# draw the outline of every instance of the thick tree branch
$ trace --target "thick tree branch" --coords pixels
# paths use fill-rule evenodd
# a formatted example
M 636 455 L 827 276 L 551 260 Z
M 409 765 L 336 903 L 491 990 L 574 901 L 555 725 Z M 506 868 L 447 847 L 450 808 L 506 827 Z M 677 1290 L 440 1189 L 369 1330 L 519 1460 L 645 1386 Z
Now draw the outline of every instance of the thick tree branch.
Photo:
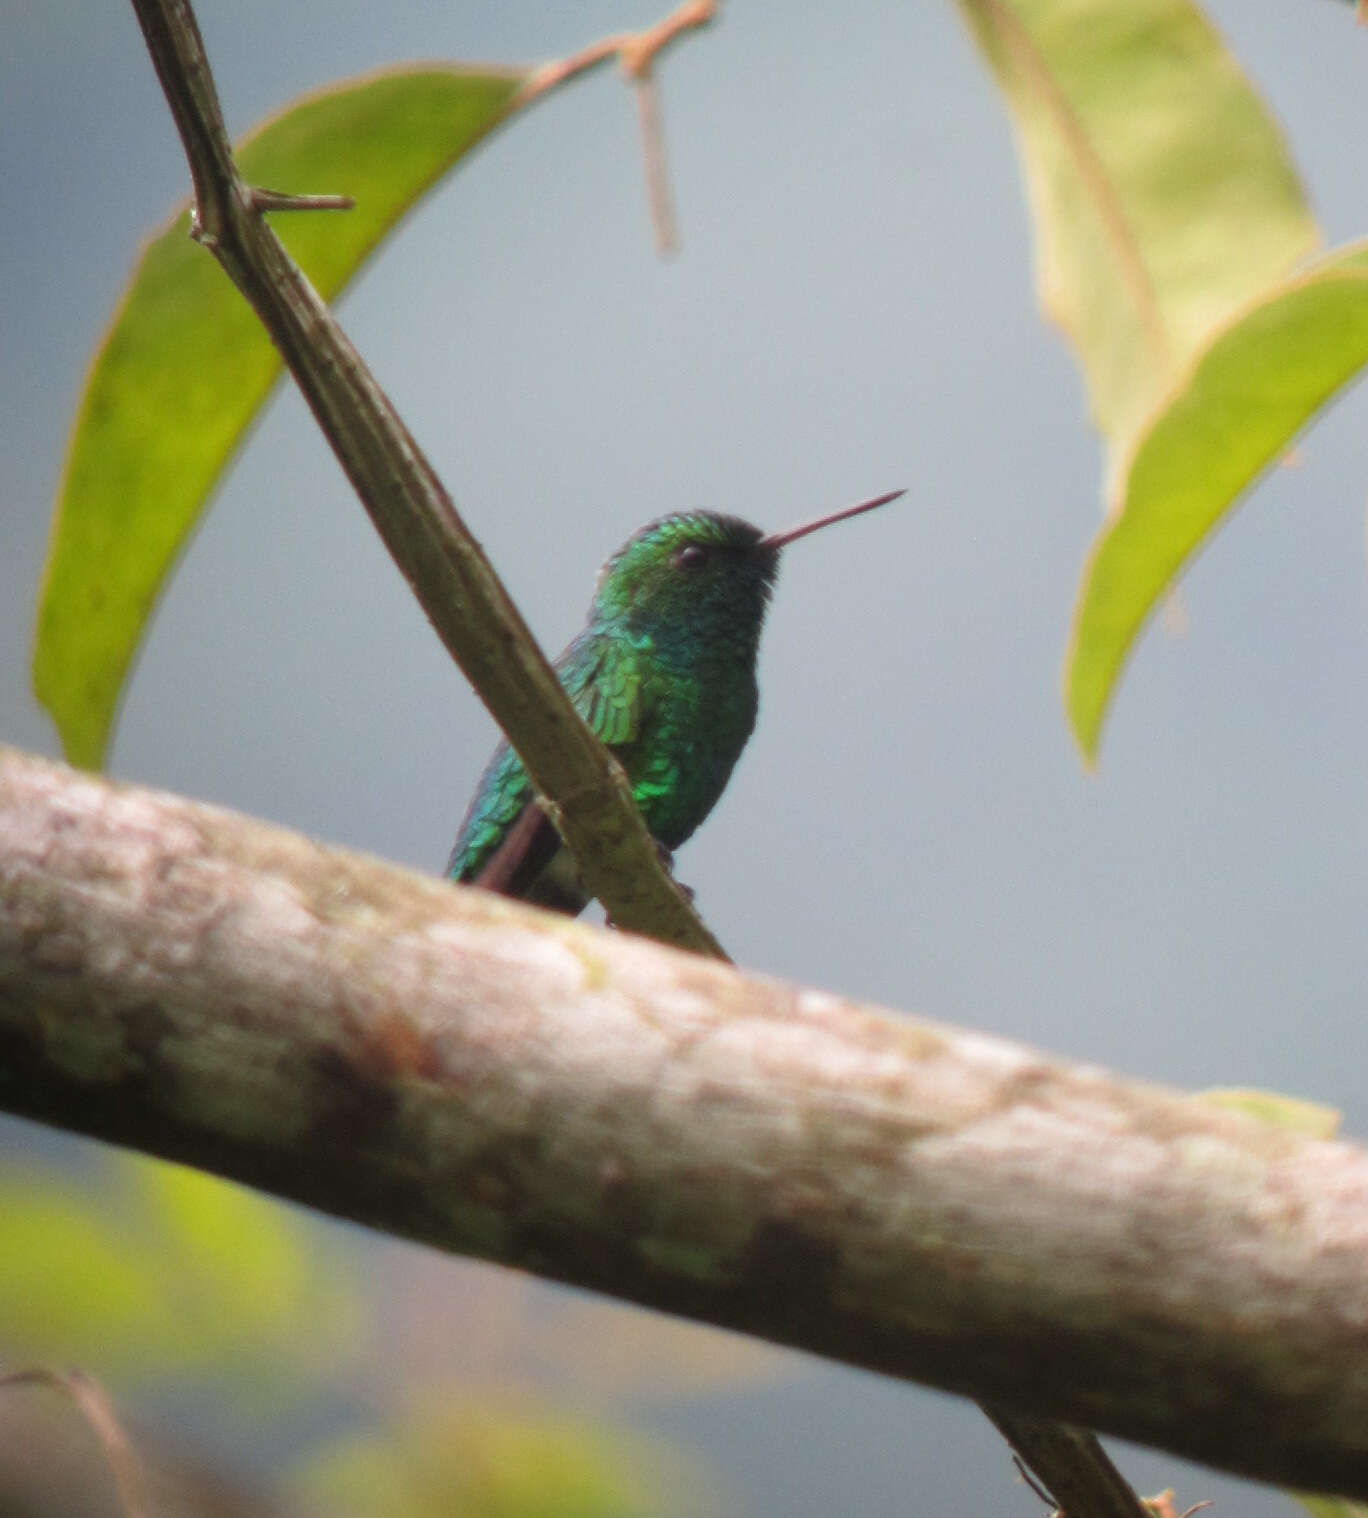
M 12 1111 L 182 1160 L 387 1230 L 1043 1417 L 1095 1426 L 1268 1480 L 1368 1497 L 1368 1153 L 1348 1144 L 1309 1141 L 1201 1102 L 976 1035 L 885 1014 L 346 854 L 241 817 L 0 750 L 0 1104 Z
M 672 944 L 720 955 L 717 943 L 662 866 L 621 771 L 577 714 L 501 583 L 457 513 L 446 490 L 370 372 L 261 214 L 260 196 L 238 174 L 198 28 L 188 0 L 132 0 L 185 148 L 194 184 L 197 236 L 213 253 L 268 330 L 386 545 L 445 644 L 514 745 L 581 866 L 588 886 L 620 924 Z

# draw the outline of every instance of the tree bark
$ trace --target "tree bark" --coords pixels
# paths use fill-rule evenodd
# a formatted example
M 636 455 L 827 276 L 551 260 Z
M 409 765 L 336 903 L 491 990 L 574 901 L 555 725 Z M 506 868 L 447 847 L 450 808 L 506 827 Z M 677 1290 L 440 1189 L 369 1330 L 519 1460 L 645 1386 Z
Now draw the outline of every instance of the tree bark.
M 232 814 L 0 750 L 0 1105 L 16 1113 L 180 1160 L 391 1232 L 1025 1412 L 1106 1430 L 1264 1479 L 1368 1497 L 1368 1154 L 1351 1144 L 1311 1141 L 1183 1095 L 1048 1058 L 1026 1048 L 804 990 L 362 858 Z

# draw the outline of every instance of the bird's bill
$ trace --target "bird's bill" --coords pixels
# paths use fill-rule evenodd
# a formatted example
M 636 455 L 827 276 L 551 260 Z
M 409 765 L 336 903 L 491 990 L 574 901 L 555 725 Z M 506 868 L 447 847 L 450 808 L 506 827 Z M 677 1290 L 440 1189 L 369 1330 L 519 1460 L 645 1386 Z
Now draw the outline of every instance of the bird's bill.
M 769 534 L 760 540 L 760 547 L 776 551 L 798 539 L 825 527 L 882 506 L 896 499 L 905 493 L 905 489 L 898 489 L 833 513 L 818 518 L 778 533 Z

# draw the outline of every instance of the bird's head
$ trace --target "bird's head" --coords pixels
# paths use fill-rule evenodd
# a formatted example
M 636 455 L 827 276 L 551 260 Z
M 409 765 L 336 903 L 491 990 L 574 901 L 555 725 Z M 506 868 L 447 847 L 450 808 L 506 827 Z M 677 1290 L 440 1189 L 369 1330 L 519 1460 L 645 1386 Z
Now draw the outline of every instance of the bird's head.
M 594 611 L 604 619 L 625 621 L 637 630 L 673 640 L 722 635 L 758 634 L 779 564 L 779 548 L 769 545 L 761 529 L 736 517 L 701 511 L 668 515 L 644 526 L 603 566 L 596 589 Z
M 596 588 L 593 611 L 598 620 L 624 623 L 637 631 L 671 642 L 718 639 L 724 646 L 745 643 L 754 646 L 777 575 L 781 550 L 789 543 L 823 527 L 884 504 L 903 492 L 899 490 L 779 533 L 766 534 L 753 524 L 732 516 L 704 511 L 671 514 L 645 525 L 603 566 Z

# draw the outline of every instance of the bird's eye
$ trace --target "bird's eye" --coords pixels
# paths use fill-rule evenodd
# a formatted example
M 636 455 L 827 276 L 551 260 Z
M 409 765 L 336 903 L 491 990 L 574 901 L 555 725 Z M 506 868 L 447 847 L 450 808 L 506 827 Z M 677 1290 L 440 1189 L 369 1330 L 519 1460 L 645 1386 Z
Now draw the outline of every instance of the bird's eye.
M 672 557 L 675 567 L 690 570 L 699 568 L 707 561 L 708 555 L 706 549 L 697 544 L 688 544 L 676 550 Z

